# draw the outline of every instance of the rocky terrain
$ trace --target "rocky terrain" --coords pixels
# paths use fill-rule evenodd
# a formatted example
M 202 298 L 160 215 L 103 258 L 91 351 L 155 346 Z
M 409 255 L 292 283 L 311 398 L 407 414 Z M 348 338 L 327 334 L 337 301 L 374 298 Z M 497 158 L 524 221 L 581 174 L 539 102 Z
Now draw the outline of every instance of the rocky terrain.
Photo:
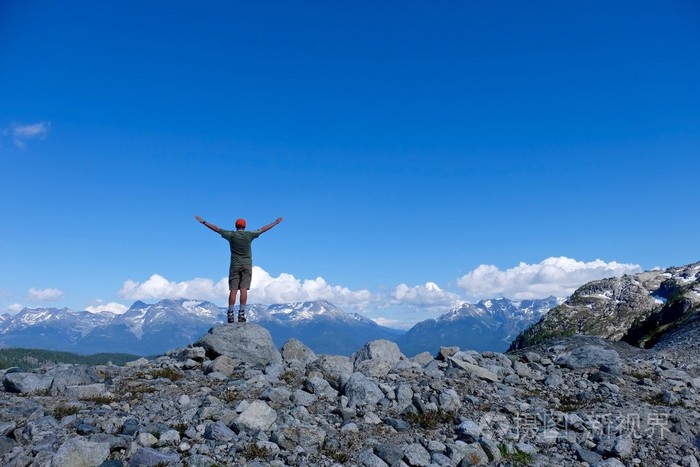
M 152 360 L 140 359 L 123 366 L 55 365 L 31 372 L 16 368 L 2 371 L 3 391 L 0 400 L 0 465 L 12 467 L 39 466 L 319 466 L 526 466 L 697 466 L 700 455 L 700 356 L 697 328 L 690 326 L 658 349 L 645 350 L 622 343 L 584 336 L 561 338 L 512 354 L 443 348 L 435 355 L 424 353 L 407 359 L 393 342 L 378 339 L 357 350 L 352 356 L 318 355 L 294 338 L 277 349 L 266 329 L 253 323 L 216 326 L 191 345 Z
M 664 335 L 682 327 L 685 322 L 696 318 L 700 308 L 700 262 L 683 266 L 650 271 L 590 282 L 577 289 L 564 303 L 550 310 L 543 318 L 520 334 L 512 343 L 509 350 L 523 349 L 555 337 L 581 335 L 597 336 L 612 340 L 623 340 L 635 346 L 650 348 L 663 339 Z

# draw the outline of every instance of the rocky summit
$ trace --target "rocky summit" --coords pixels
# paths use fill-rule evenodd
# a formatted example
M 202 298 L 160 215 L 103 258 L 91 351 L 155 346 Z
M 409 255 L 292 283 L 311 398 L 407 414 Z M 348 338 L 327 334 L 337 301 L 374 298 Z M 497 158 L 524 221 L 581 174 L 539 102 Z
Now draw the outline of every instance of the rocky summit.
M 16 367 L 1 371 L 4 392 L 0 398 L 0 464 L 11 467 L 146 466 L 444 466 L 697 466 L 700 455 L 700 350 L 696 328 L 678 337 L 682 352 L 669 340 L 663 348 L 647 350 L 593 336 L 563 337 L 510 354 L 443 347 L 435 354 L 423 353 L 407 359 L 390 340 L 373 340 L 349 356 L 317 355 L 303 343 L 292 338 L 277 349 L 266 329 L 253 323 L 216 326 L 188 347 L 175 349 L 156 359 L 140 359 L 123 366 L 84 366 L 56 364 L 28 372 Z

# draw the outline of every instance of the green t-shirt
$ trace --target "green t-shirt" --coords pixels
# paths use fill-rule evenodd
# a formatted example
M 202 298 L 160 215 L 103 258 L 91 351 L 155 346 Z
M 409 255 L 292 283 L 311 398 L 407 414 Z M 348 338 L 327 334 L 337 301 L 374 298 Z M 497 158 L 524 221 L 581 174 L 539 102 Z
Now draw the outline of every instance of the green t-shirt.
M 230 231 L 221 229 L 220 233 L 222 237 L 229 241 L 231 254 L 231 268 L 242 266 L 252 265 L 252 250 L 251 245 L 253 240 L 261 234 L 260 230 L 247 231 L 243 230 Z

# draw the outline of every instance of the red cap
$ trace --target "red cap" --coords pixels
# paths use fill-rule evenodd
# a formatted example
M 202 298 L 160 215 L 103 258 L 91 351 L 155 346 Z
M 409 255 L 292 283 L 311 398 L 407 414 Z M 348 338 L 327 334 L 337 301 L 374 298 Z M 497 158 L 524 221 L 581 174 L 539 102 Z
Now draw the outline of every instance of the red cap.
M 240 218 L 236 220 L 235 223 L 236 228 L 242 227 L 244 228 L 246 227 L 246 223 L 245 219 L 241 218 Z

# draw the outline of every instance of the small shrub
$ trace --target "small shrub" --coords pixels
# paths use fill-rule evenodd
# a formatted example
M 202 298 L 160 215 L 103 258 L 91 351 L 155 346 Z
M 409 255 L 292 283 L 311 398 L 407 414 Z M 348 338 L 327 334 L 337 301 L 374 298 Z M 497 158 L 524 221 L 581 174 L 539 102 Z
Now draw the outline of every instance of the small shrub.
M 145 394 L 151 394 L 157 392 L 157 389 L 151 386 L 145 385 L 134 385 L 136 386 L 129 387 L 122 389 L 121 397 L 126 398 L 128 395 L 131 399 L 135 399 Z
M 82 401 L 91 402 L 97 404 L 108 404 L 114 401 L 113 397 L 107 396 L 92 396 L 94 397 L 89 397 L 81 399 Z
M 659 406 L 674 407 L 683 407 L 686 405 L 682 401 L 678 400 L 677 402 L 672 402 L 665 397 L 664 393 L 660 392 L 650 396 L 645 400 L 650 404 Z
M 80 409 L 78 406 L 70 405 L 60 405 L 55 407 L 53 411 L 53 415 L 57 420 L 61 420 L 63 418 L 67 416 L 72 415 L 79 413 Z
M 243 395 L 235 388 L 229 387 L 222 391 L 219 397 L 219 399 L 225 402 L 229 403 L 236 402 L 240 401 L 244 399 Z
M 290 370 L 286 370 L 280 375 L 280 379 L 286 383 L 291 386 L 297 386 L 301 384 L 301 378 L 299 374 L 295 372 Z
M 501 443 L 498 447 L 503 462 L 509 462 L 512 466 L 517 467 L 524 467 L 529 465 L 533 460 L 532 454 L 518 451 L 510 452 L 505 444 Z
M 455 416 L 454 412 L 448 412 L 440 410 L 435 411 L 417 412 L 404 414 L 404 419 L 413 425 L 417 425 L 422 428 L 433 429 L 442 424 L 453 424 Z
M 322 449 L 322 454 L 337 463 L 345 464 L 351 461 L 354 448 L 354 442 L 352 438 L 343 440 L 331 439 L 333 440 L 327 438 Z
M 182 374 L 171 368 L 167 367 L 151 371 L 150 375 L 155 379 L 162 378 L 168 379 L 174 382 L 179 380 L 182 378 Z
M 180 437 L 184 436 L 186 431 L 188 428 L 188 424 L 187 424 L 183 422 L 179 422 L 179 423 L 172 425 L 171 424 L 171 428 L 175 430 L 179 433 Z
M 249 443 L 243 448 L 242 455 L 247 459 L 254 459 L 259 458 L 266 459 L 272 455 L 272 451 L 264 446 L 260 446 L 255 443 Z
M 347 452 L 335 449 L 330 448 L 323 450 L 323 454 L 330 459 L 338 463 L 344 464 L 350 461 L 352 456 Z

